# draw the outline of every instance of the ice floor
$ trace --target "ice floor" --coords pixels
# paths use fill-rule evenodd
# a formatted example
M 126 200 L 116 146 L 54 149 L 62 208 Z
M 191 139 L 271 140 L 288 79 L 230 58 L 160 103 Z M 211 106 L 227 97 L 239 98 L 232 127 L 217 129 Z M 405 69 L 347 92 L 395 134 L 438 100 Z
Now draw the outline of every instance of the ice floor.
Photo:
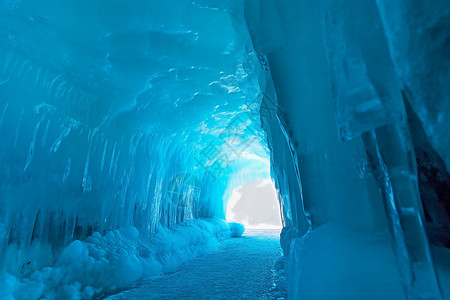
M 175 271 L 155 279 L 149 279 L 141 281 L 131 288 L 118 294 L 107 297 L 106 300 L 133 299 L 285 299 L 284 283 L 282 279 L 283 270 L 277 270 L 276 265 L 281 267 L 282 252 L 279 242 L 279 230 L 249 230 L 241 238 L 233 238 L 223 241 L 218 251 L 199 258 L 183 265 Z

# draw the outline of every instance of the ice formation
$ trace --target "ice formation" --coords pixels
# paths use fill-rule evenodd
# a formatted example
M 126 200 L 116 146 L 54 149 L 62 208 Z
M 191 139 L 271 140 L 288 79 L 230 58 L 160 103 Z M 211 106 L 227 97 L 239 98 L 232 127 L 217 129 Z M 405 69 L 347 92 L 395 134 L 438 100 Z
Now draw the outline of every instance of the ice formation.
M 91 298 L 95 295 L 104 295 L 128 287 L 131 282 L 146 277 L 154 277 L 173 270 L 181 264 L 217 249 L 219 242 L 230 235 L 230 229 L 224 221 L 219 219 L 193 220 L 179 224 L 170 229 L 160 226 L 155 234 L 150 236 L 141 234 L 134 226 L 111 231 L 102 236 L 97 232 L 83 241 L 77 240 L 65 247 L 58 259 L 51 265 L 36 271 L 31 271 L 25 278 L 17 279 L 13 276 L 5 273 L 0 275 L 1 289 L 0 295 L 2 299 L 87 299 Z
M 231 237 L 240 237 L 245 232 L 245 228 L 242 224 L 234 222 L 230 222 L 228 223 L 231 233 Z
M 437 0 L 431 7 L 424 1 L 281 1 L 245 1 L 245 14 L 255 49 L 263 57 L 266 74 L 262 75 L 269 99 L 277 99 L 277 111 L 265 115 L 261 114 L 271 150 L 272 165 L 279 190 L 285 224 L 281 240 L 287 256 L 289 297 L 296 299 L 381 299 L 441 299 L 442 295 L 425 228 L 436 245 L 448 247 L 449 221 L 448 166 L 446 149 L 449 138 L 446 121 L 449 116 L 449 30 L 450 2 Z M 397 270 L 392 270 L 393 262 L 397 263 Z M 449 283 L 442 278 L 445 287 Z
M 220 232 L 223 225 L 199 226 L 204 218 L 224 218 L 227 199 L 234 188 L 261 179 L 267 170 L 263 157 L 269 156 L 272 176 L 278 191 L 283 225 L 281 240 L 285 255 L 290 299 L 443 299 L 441 288 L 450 285 L 440 274 L 440 260 L 433 260 L 433 250 L 450 247 L 450 153 L 450 119 L 450 2 L 446 0 L 425 1 L 415 0 L 370 0 L 268 1 L 248 0 L 101 1 L 9 0 L 0 3 L 0 247 L 0 266 L 7 297 L 39 298 L 43 293 L 58 298 L 69 290 L 49 292 L 48 268 L 59 268 L 73 252 L 83 255 L 92 250 L 99 259 L 109 255 L 93 245 L 117 243 L 111 257 L 121 256 L 121 250 L 140 249 L 136 244 L 158 235 L 172 237 L 167 231 L 184 225 L 194 241 L 200 232 Z M 103 291 L 102 280 L 79 283 L 72 293 L 74 299 Z M 159 244 L 152 248 L 152 255 L 178 248 Z M 44 286 L 31 289 L 19 288 L 27 279 Z M 81 271 L 68 267 L 58 272 L 68 278 Z M 137 278 L 135 272 L 127 278 L 117 279 L 117 286 Z M 208 241 L 197 244 L 193 253 L 202 253 Z M 155 263 L 145 275 L 164 267 Z M 137 259 L 131 266 L 146 264 Z
M 105 6 L 100 2 L 92 3 L 49 1 L 7 1 L 0 4 L 0 49 L 1 53 L 0 80 L 0 132 L 2 139 L 0 146 L 0 192 L 1 268 L 12 275 L 21 276 L 53 264 L 66 246 L 75 240 L 83 240 L 94 233 L 104 235 L 111 231 L 133 226 L 144 236 L 154 234 L 160 226 L 171 227 L 175 224 L 197 218 L 224 217 L 223 196 L 227 188 L 229 174 L 243 172 L 248 168 L 246 153 L 265 154 L 267 150 L 259 146 L 263 133 L 257 121 L 259 104 L 256 95 L 259 91 L 254 69 L 258 66 L 255 53 L 248 53 L 249 37 L 242 22 L 240 28 L 235 26 L 227 5 L 215 7 L 200 3 L 177 1 L 169 5 L 159 1 L 114 2 Z

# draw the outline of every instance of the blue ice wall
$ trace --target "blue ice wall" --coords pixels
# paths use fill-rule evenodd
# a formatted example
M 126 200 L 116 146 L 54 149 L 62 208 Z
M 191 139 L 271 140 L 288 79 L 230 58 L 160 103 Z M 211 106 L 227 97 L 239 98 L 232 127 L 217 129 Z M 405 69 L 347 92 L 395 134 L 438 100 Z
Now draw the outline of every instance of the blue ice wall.
M 245 15 L 255 50 L 259 55 L 264 71 L 259 77 L 265 96 L 261 109 L 262 124 L 267 132 L 273 171 L 282 202 L 285 225 L 280 239 L 287 258 L 289 298 L 297 299 L 442 299 L 441 291 L 427 233 L 438 246 L 448 245 L 449 217 L 447 143 L 449 139 L 447 120 L 450 114 L 448 94 L 449 70 L 449 1 L 434 1 L 432 7 L 423 1 L 333 1 L 261 1 L 246 0 Z M 264 103 L 272 103 L 272 109 L 263 113 Z
M 16 273 L 50 264 L 63 247 L 75 239 L 83 239 L 96 231 L 102 233 L 132 225 L 145 234 L 153 233 L 160 224 L 166 226 L 199 217 L 224 217 L 223 196 L 228 185 L 228 174 L 248 168 L 242 157 L 247 153 L 267 154 L 264 147 L 252 150 L 253 145 L 258 145 L 264 136 L 259 125 L 259 86 L 254 68 L 258 65 L 242 15 L 242 7 L 225 3 L 177 1 L 170 3 L 158 1 L 95 1 L 26 1 L 4 1 L 0 6 L 0 158 L 0 252 L 0 265 L 9 272 Z

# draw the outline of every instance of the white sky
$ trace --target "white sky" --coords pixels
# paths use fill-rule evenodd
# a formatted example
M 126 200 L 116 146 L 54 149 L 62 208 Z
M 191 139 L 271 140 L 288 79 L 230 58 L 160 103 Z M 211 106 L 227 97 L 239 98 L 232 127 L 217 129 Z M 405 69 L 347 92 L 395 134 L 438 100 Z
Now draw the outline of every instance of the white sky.
M 264 179 L 241 186 L 233 190 L 227 205 L 227 220 L 244 224 L 248 228 L 260 228 L 269 229 L 282 228 L 279 204 L 277 197 L 277 193 L 273 183 L 270 179 Z

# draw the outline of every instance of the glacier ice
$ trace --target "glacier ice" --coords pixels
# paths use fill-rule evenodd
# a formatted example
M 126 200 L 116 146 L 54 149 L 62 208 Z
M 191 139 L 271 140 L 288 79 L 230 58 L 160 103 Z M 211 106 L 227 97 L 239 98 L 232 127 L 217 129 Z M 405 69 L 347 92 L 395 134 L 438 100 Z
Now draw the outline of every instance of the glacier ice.
M 426 230 L 435 244 L 448 246 L 448 197 L 446 181 L 446 154 L 440 152 L 448 139 L 447 126 L 436 122 L 438 114 L 443 123 L 447 115 L 448 59 L 444 54 L 448 48 L 448 1 L 437 1 L 430 9 L 424 2 L 354 1 L 260 1 L 247 0 L 245 4 L 245 14 L 255 50 L 265 57 L 262 89 L 277 103 L 276 109 L 265 115 L 261 114 L 263 126 L 267 132 L 274 177 L 278 186 L 285 224 L 280 240 L 287 257 L 289 297 L 296 299 L 357 299 L 364 292 L 364 299 L 401 299 L 441 299 L 442 295 Z M 378 260 L 376 273 L 372 268 L 371 260 Z M 324 291 L 320 286 L 334 286 Z M 363 239 L 361 232 L 372 238 Z M 394 261 L 397 265 L 397 270 L 391 268 Z M 394 285 L 384 283 L 388 278 Z M 364 285 L 364 291 L 356 291 Z M 422 202 L 427 214 L 423 213 Z
M 105 285 L 123 286 L 141 276 L 159 273 L 211 248 L 216 242 L 213 232 L 232 231 L 240 227 L 215 220 L 225 218 L 226 203 L 234 189 L 265 177 L 269 158 L 272 178 L 278 191 L 283 227 L 280 240 L 285 256 L 289 297 L 311 299 L 443 299 L 449 276 L 442 276 L 444 246 L 450 248 L 450 158 L 449 154 L 450 4 L 447 0 L 426 1 L 343 0 L 296 1 L 292 0 L 186 1 L 102 1 L 10 0 L 0 3 L 0 259 L 2 298 L 63 297 L 82 298 L 106 291 Z M 192 247 L 167 264 L 151 257 L 156 254 L 167 255 L 192 242 Z M 80 279 L 74 277 L 92 267 L 91 271 L 105 273 Z M 63 283 L 49 280 L 48 276 L 68 278 Z M 121 277 L 114 277 L 116 268 L 125 268 Z M 153 244 L 145 244 L 150 238 L 162 240 Z M 79 253 L 79 261 L 67 257 Z M 32 282 L 33 288 L 21 288 Z

